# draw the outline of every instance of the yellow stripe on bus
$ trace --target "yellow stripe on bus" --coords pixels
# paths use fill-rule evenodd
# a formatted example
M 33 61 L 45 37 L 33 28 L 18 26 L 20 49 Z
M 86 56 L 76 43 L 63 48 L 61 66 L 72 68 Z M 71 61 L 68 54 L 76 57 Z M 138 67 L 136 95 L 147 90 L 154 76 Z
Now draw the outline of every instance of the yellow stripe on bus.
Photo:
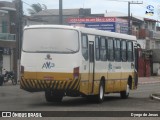
M 55 73 L 41 72 L 35 73 L 37 72 L 25 72 L 21 82 L 21 88 L 25 88 L 26 87 L 28 89 L 32 88 L 39 89 L 47 89 L 45 88 L 61 90 L 63 89 L 66 90 L 78 90 L 79 88 L 79 92 L 86 94 L 90 94 L 92 93 L 97 94 L 99 90 L 99 84 L 102 76 L 105 77 L 105 92 L 110 92 L 121 91 L 126 90 L 126 87 L 129 75 L 133 76 L 132 77 L 133 80 L 134 78 L 134 72 L 110 73 L 95 73 L 94 76 L 95 81 L 94 82 L 94 86 L 93 86 L 92 85 L 91 79 L 90 81 L 88 80 L 89 76 L 89 74 L 87 73 L 82 73 L 80 74 L 81 78 L 78 78 L 78 80 L 73 79 L 73 74 L 71 73 Z M 47 76 L 53 78 L 53 80 L 44 80 L 45 76 Z M 93 87 L 93 90 L 92 92 L 92 86 Z M 133 85 L 132 88 L 134 87 Z

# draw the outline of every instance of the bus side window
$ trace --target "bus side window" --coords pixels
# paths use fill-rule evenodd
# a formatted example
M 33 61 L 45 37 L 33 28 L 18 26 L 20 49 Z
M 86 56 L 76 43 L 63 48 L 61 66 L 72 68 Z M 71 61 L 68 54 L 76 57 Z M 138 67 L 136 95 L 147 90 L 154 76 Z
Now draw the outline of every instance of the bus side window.
M 95 37 L 95 48 L 96 60 L 99 61 L 100 59 L 100 46 L 99 37 Z
M 101 37 L 100 42 L 100 57 L 101 61 L 106 61 L 107 60 L 107 56 L 106 43 L 106 39 L 103 37 Z
M 113 38 L 109 38 L 108 41 L 108 60 L 113 61 L 114 59 L 114 49 Z
M 114 41 L 115 53 L 115 61 L 121 61 L 121 57 L 120 46 L 120 40 L 119 39 L 115 39 Z
M 87 61 L 88 59 L 88 39 L 87 35 L 82 35 L 82 54 L 85 60 Z
M 126 47 L 126 42 L 127 41 L 123 40 L 121 42 L 121 57 L 122 61 L 127 61 L 127 57 L 126 54 L 127 56 L 126 52 L 127 48 Z
M 128 61 L 131 61 L 129 62 L 133 61 L 133 43 L 131 42 L 127 42 L 127 53 Z

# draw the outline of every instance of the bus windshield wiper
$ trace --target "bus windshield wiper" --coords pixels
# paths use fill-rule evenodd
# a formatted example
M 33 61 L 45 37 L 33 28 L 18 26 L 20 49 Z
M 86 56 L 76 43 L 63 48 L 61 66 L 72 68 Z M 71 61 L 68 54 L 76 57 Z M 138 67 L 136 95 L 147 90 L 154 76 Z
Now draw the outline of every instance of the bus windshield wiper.
M 68 48 L 64 48 L 72 52 L 76 52 L 76 51 Z

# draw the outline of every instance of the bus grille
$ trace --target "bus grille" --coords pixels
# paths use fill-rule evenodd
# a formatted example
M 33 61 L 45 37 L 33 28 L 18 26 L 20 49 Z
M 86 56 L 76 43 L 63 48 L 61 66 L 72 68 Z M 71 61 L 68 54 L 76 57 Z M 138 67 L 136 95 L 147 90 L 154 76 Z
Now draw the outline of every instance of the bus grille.
M 48 81 L 50 80 L 46 81 L 48 80 L 34 80 L 21 78 L 20 84 L 20 88 L 25 90 L 28 91 L 33 92 L 40 91 L 44 91 L 49 89 L 52 90 L 56 90 L 71 91 L 79 91 L 80 83 L 80 79 L 70 80 L 66 81 L 54 80 Z

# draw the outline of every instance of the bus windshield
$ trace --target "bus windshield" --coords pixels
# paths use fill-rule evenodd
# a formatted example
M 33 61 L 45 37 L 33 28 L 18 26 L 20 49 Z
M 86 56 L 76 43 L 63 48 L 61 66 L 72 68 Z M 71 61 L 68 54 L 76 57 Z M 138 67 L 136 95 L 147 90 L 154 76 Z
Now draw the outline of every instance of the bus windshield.
M 78 51 L 79 49 L 78 35 L 78 31 L 74 30 L 62 29 L 44 28 L 38 28 L 34 29 L 26 29 L 24 32 L 23 41 L 23 45 L 22 47 L 23 51 L 28 52 L 47 52 L 64 53 L 73 53 Z

